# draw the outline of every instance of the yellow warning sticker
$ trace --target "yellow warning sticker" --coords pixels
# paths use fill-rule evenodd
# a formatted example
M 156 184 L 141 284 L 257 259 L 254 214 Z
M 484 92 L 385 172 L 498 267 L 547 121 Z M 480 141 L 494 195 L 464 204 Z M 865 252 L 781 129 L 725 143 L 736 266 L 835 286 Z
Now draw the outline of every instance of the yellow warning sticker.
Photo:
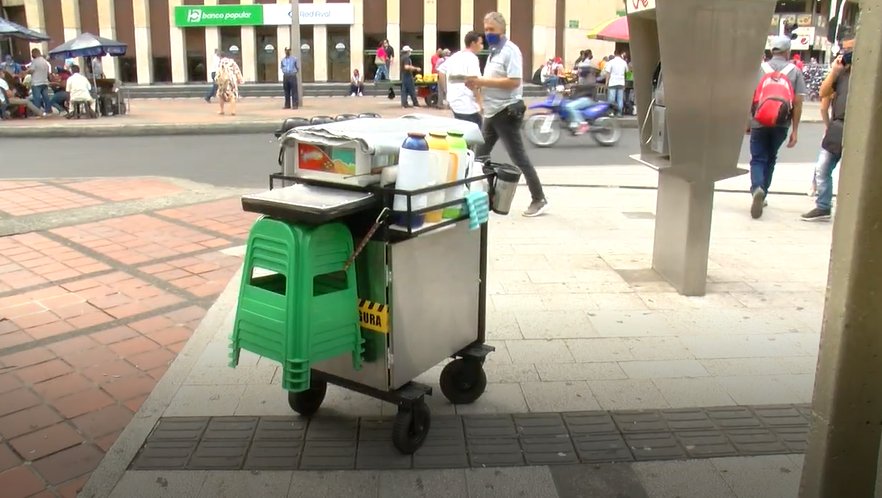
M 382 333 L 389 333 L 388 310 L 388 306 L 362 299 L 359 303 L 359 311 L 361 327 L 370 330 Z

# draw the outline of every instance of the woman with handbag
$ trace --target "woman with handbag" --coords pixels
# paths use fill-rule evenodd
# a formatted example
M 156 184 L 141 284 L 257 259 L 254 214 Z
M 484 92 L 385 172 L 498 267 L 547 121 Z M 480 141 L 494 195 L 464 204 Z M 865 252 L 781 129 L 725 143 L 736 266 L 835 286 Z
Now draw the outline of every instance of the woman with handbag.
M 375 61 L 377 68 L 374 79 L 375 83 L 383 79 L 389 79 L 388 69 L 387 64 L 387 55 L 385 49 L 384 43 L 381 43 L 378 47 L 376 52 Z

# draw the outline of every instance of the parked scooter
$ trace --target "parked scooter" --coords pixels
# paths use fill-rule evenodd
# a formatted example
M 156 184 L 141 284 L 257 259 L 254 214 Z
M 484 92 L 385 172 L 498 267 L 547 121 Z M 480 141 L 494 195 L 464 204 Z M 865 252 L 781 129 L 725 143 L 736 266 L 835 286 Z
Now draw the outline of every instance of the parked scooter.
M 533 144 L 539 147 L 551 147 L 559 141 L 563 128 L 573 135 L 578 135 L 578 130 L 571 129 L 568 124 L 569 111 L 565 107 L 569 100 L 561 94 L 552 94 L 544 101 L 530 105 L 529 109 L 542 111 L 529 117 L 524 124 L 526 137 Z M 621 137 L 620 125 L 615 116 L 615 109 L 613 105 L 607 102 L 596 102 L 584 109 L 580 110 L 582 119 L 589 126 L 584 135 L 590 135 L 601 146 L 614 146 Z

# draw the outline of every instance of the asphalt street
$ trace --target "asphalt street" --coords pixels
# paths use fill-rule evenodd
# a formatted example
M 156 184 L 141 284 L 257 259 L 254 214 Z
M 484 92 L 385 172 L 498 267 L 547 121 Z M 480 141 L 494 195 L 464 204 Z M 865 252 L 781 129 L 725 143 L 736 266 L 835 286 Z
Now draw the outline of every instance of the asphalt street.
M 232 135 L 123 137 L 34 139 L 24 138 L 4 138 L 0 154 L 0 178 L 46 178 L 112 176 L 142 176 L 147 175 L 176 177 L 223 186 L 244 187 L 259 187 L 267 184 L 267 174 L 278 171 L 278 145 L 272 134 L 242 134 Z M 527 145 L 528 154 L 537 167 L 571 166 L 634 165 L 629 156 L 639 151 L 637 130 L 627 129 L 617 147 L 603 147 L 596 145 L 590 137 L 564 137 L 555 148 L 541 149 Z M 782 148 L 778 162 L 815 162 L 822 135 L 822 125 L 807 123 L 802 125 L 798 145 L 793 149 Z M 501 143 L 494 150 L 494 160 L 507 163 L 508 157 Z M 749 162 L 748 140 L 743 141 L 740 162 Z

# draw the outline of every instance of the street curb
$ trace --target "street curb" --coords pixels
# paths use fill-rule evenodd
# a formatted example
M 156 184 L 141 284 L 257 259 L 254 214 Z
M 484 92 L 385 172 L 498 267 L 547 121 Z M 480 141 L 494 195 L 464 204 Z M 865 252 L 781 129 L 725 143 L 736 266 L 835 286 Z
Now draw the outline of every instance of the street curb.
M 8 127 L 0 126 L 0 138 L 62 138 L 85 137 L 120 137 L 145 136 L 203 135 L 271 133 L 278 129 L 282 120 L 263 120 L 221 123 L 179 124 L 91 124 L 80 126 L 51 125 L 43 127 L 17 126 Z M 637 117 L 632 116 L 620 118 L 621 129 L 636 129 L 638 125 Z M 820 123 L 820 119 L 803 119 L 801 123 Z
M 171 364 L 132 419 L 103 458 L 78 495 L 82 498 L 105 498 L 111 495 L 113 490 L 126 473 L 129 464 L 134 458 L 156 423 L 168 407 L 207 346 L 217 334 L 218 329 L 225 326 L 230 314 L 230 310 L 235 306 L 242 269 L 240 266 L 216 301 L 209 309 L 184 347 Z

